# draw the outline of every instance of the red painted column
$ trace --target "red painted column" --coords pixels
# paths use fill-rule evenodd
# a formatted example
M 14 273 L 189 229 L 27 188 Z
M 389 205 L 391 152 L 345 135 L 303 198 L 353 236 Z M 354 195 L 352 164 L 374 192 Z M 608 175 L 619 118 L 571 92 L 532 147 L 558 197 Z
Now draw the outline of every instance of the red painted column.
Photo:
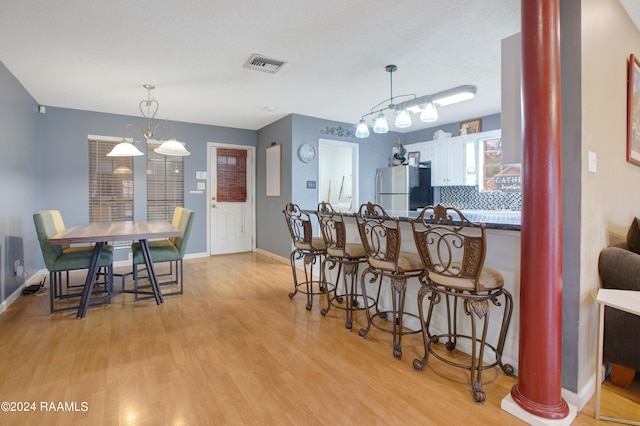
M 521 0 L 523 108 L 523 206 L 521 240 L 521 271 L 518 382 L 511 390 L 512 397 L 519 406 L 535 415 L 551 419 L 565 418 L 569 413 L 568 404 L 561 398 L 562 318 L 562 253 L 561 94 L 559 0 Z

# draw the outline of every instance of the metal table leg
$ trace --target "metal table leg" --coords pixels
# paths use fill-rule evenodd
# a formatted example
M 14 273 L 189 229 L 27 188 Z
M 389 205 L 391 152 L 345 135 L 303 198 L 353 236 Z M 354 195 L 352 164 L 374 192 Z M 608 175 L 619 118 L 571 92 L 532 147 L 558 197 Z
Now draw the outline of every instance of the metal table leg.
M 163 303 L 163 298 L 157 279 L 151 258 L 149 250 L 148 241 L 144 239 L 139 240 L 141 249 L 147 270 L 152 289 L 154 294 L 157 305 Z
M 96 242 L 88 270 L 82 294 L 80 303 L 77 314 L 77 318 L 85 318 L 87 310 L 95 281 L 95 279 L 97 272 L 100 258 L 104 244 L 104 242 Z

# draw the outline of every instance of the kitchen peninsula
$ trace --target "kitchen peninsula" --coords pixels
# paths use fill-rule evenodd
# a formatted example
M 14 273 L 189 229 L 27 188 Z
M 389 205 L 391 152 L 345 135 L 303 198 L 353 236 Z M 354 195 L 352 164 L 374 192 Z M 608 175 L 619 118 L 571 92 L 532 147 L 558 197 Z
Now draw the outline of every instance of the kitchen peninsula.
M 503 361 L 513 366 L 517 375 L 518 362 L 520 275 L 520 211 L 476 211 L 470 210 L 470 215 L 475 214 L 475 221 L 484 218 L 494 220 L 494 222 L 486 221 L 486 240 L 487 246 L 485 264 L 500 271 L 505 281 L 504 287 L 510 292 L 513 298 L 513 314 L 503 353 Z M 388 211 L 387 213 L 399 218 L 400 224 L 402 251 L 417 253 L 410 221 L 419 215 L 419 211 Z M 417 296 L 421 285 L 417 278 L 410 278 L 407 283 L 405 312 L 417 315 Z M 494 343 L 497 339 L 497 333 L 500 328 L 499 323 L 502 316 L 503 306 L 492 307 L 489 320 L 491 324 L 488 328 L 488 341 Z M 360 240 L 354 212 L 345 212 L 346 232 L 346 238 L 348 242 L 356 242 Z M 436 333 L 444 332 L 447 326 L 446 317 L 443 306 L 437 306 L 432 324 Z M 420 330 L 419 320 L 407 314 L 404 320 L 404 325 L 413 330 Z M 460 341 L 457 347 L 463 352 L 470 353 L 470 342 Z M 383 306 L 388 307 L 391 303 L 391 294 L 381 296 Z M 327 279 L 332 282 L 336 281 L 335 270 L 327 269 Z M 461 321 L 463 333 L 469 331 L 464 329 L 469 325 L 469 321 Z M 457 315 L 464 315 L 463 310 L 459 310 Z

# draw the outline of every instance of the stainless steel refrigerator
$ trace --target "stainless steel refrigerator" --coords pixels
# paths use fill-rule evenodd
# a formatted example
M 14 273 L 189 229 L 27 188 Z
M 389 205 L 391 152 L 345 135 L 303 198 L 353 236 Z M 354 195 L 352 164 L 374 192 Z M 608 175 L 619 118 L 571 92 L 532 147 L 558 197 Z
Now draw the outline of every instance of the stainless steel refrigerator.
M 433 189 L 431 186 L 431 169 L 427 167 L 398 166 L 394 167 L 376 169 L 375 186 L 376 202 L 389 212 L 398 212 L 400 213 L 418 209 L 433 203 Z

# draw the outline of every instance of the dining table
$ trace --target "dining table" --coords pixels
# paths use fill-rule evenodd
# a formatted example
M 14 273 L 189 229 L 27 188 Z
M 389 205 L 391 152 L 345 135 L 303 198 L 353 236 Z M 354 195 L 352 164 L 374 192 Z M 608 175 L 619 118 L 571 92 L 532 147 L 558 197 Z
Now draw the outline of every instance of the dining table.
M 98 261 L 105 245 L 110 242 L 123 241 L 138 241 L 142 252 L 152 289 L 157 305 L 163 304 L 163 298 L 160 290 L 149 250 L 149 239 L 176 237 L 182 236 L 182 231 L 168 222 L 162 221 L 117 221 L 115 222 L 98 222 L 84 223 L 72 226 L 49 238 L 49 245 L 56 245 L 86 243 L 93 243 L 94 247 L 78 309 L 77 318 L 85 318 L 90 299 L 98 270 Z

